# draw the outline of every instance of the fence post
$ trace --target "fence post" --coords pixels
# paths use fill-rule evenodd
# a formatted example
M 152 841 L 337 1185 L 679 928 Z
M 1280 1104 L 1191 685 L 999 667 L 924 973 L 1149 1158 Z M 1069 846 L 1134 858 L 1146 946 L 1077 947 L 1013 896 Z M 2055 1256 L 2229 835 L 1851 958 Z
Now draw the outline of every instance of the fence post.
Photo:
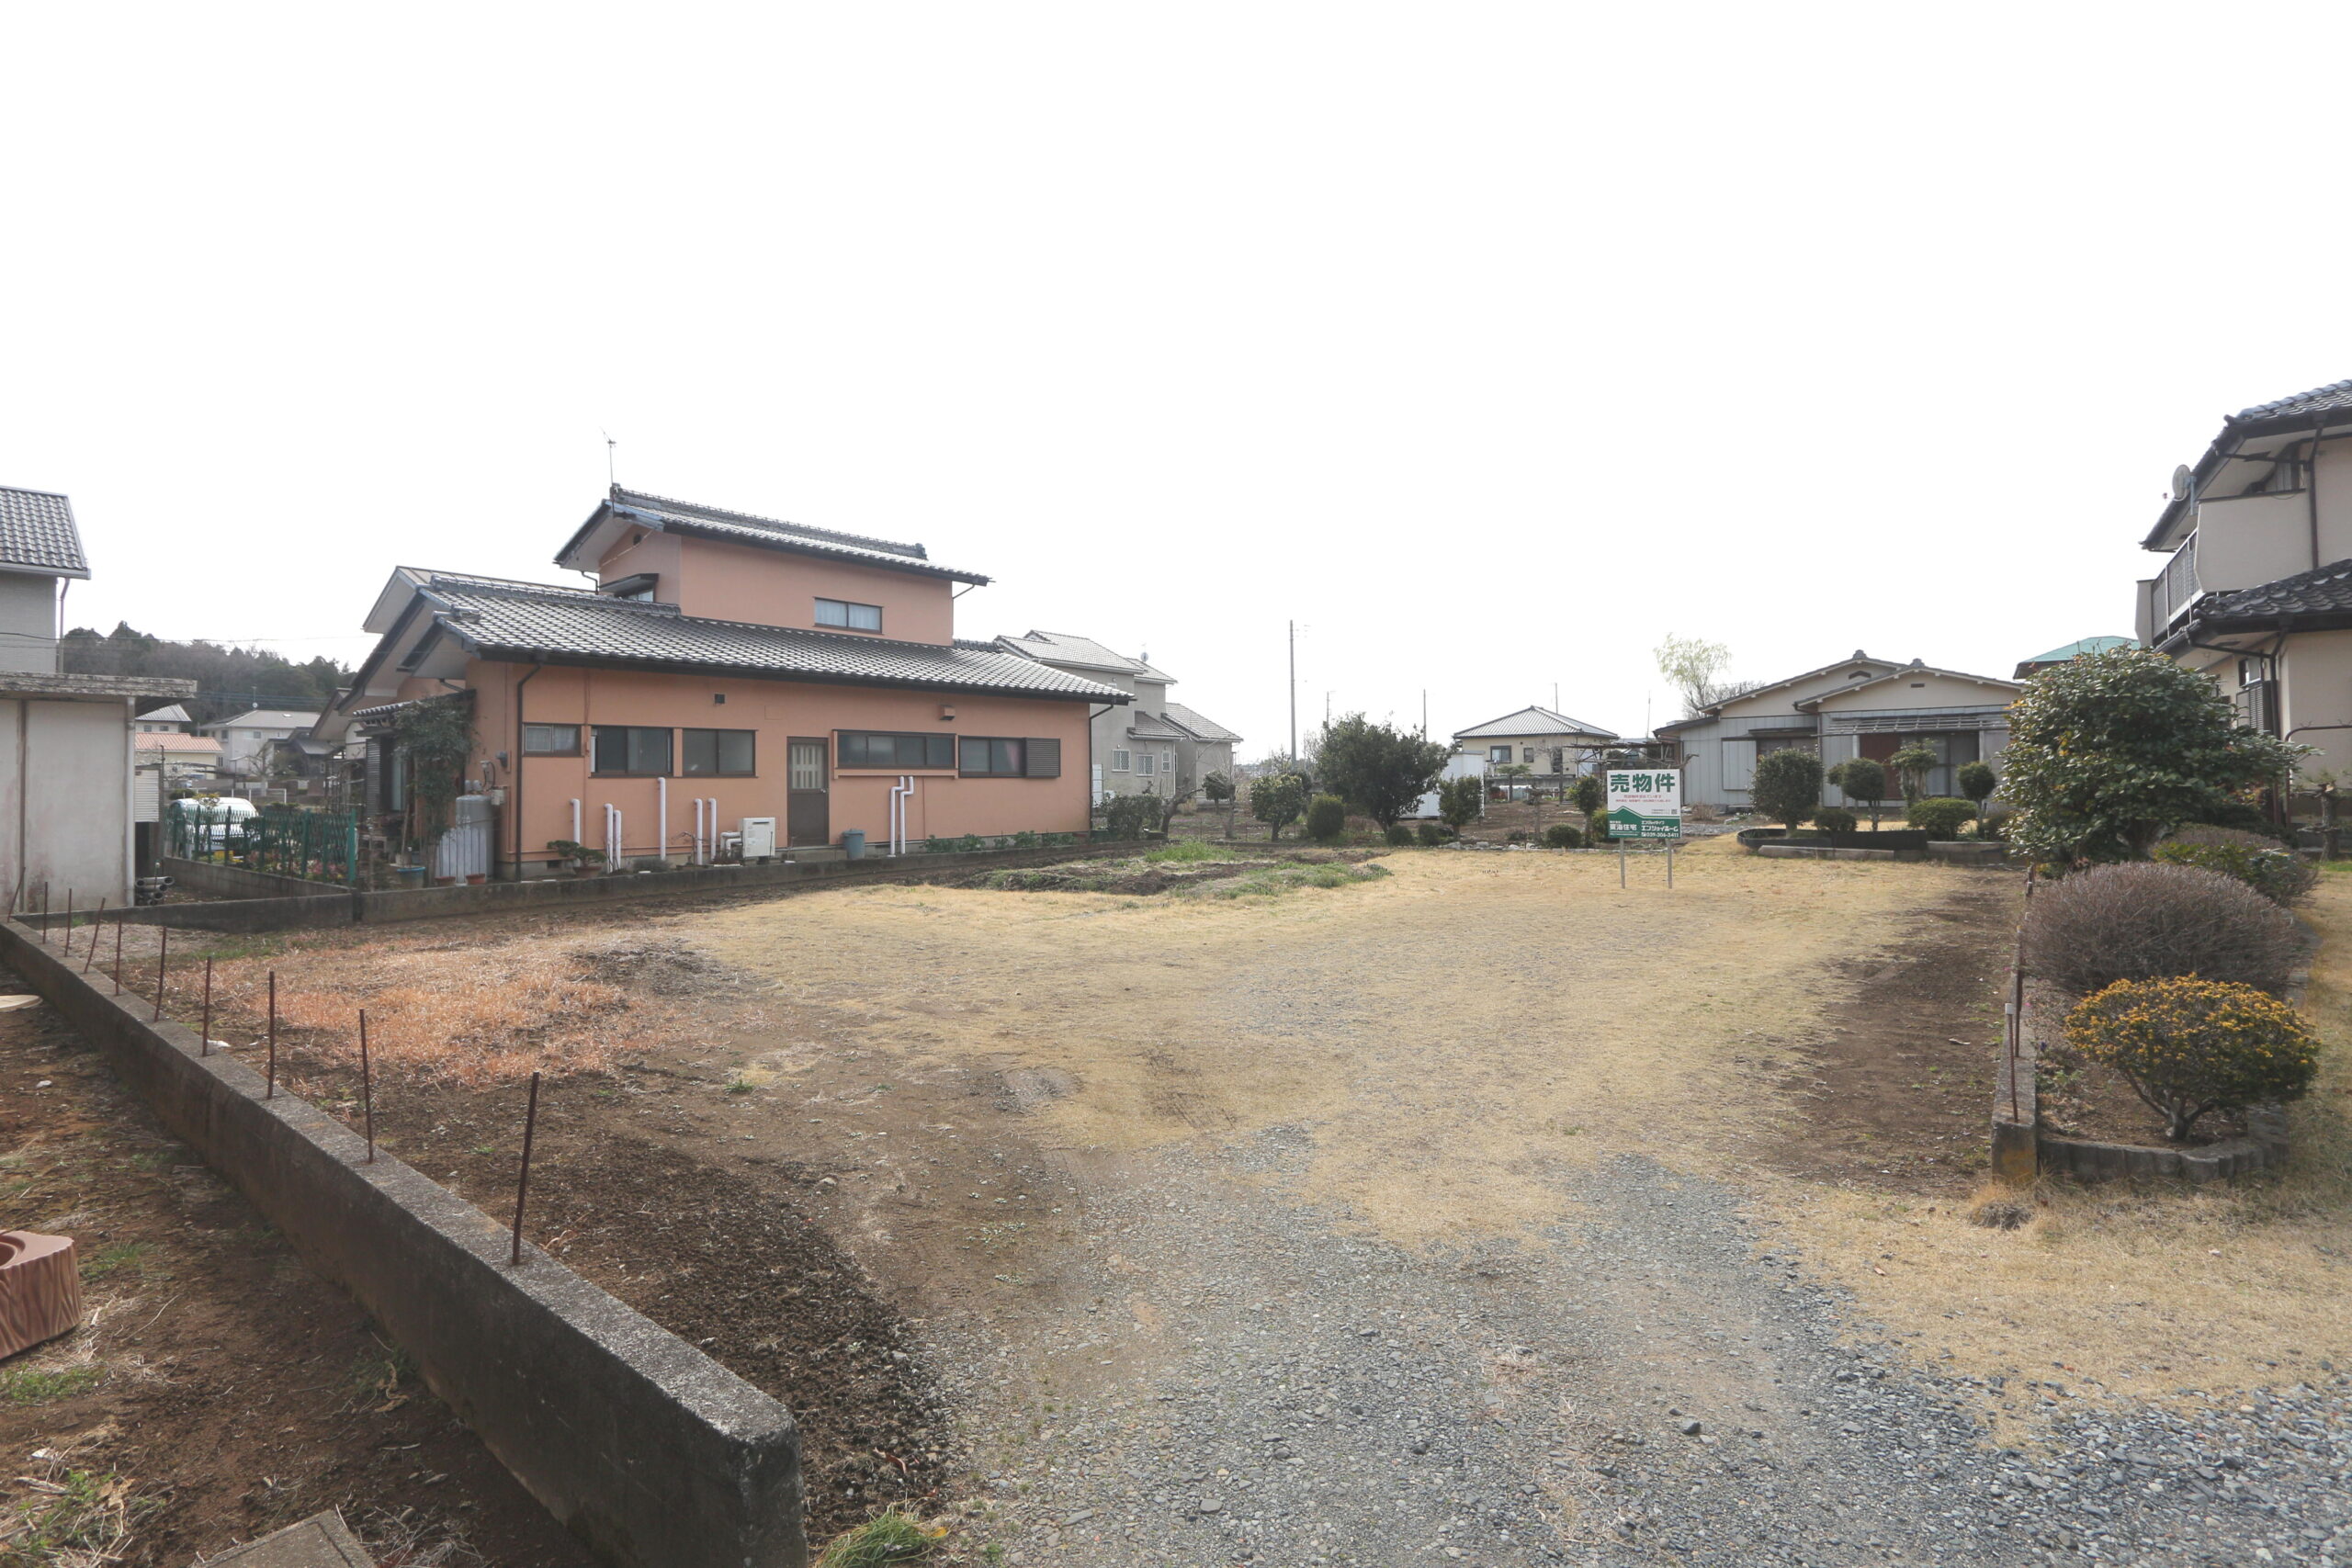
M 531 1076 L 522 1156 L 518 1178 L 518 1189 L 510 1254 L 510 1264 L 519 1266 L 521 1258 L 522 1234 L 527 1191 L 528 1176 L 535 1130 L 537 1103 L 541 1074 L 535 1070 Z
M 265 1099 L 274 1099 L 277 1056 L 277 1011 L 276 1002 L 276 982 L 275 970 L 268 971 L 267 1063 L 267 1081 Z
M 99 935 L 99 926 L 102 922 L 107 900 L 103 896 L 94 920 L 93 939 L 85 954 L 85 974 L 86 976 L 95 959 Z
M 213 959 L 208 955 L 205 962 L 202 1010 L 202 1024 L 200 1032 L 200 1057 L 209 1057 L 211 1010 Z
M 121 992 L 121 979 L 123 961 L 123 939 L 124 922 L 118 919 L 116 950 L 113 969 L 113 995 L 119 997 Z
M 375 1159 L 375 1141 L 373 1132 L 371 1078 L 366 1010 L 361 1009 L 358 1014 L 364 1125 L 368 1149 L 366 1162 L 373 1163 Z
M 156 989 L 152 1021 L 160 1021 L 164 1007 L 167 976 L 168 926 L 159 926 L 159 951 Z

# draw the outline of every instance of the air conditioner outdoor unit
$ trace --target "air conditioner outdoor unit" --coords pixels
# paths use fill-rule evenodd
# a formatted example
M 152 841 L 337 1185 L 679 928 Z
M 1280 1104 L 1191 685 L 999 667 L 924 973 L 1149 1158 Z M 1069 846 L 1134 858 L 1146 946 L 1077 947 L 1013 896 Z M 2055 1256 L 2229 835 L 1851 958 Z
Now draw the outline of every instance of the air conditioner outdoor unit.
M 747 817 L 741 820 L 741 857 L 745 862 L 773 860 L 776 852 L 776 819 L 772 817 Z

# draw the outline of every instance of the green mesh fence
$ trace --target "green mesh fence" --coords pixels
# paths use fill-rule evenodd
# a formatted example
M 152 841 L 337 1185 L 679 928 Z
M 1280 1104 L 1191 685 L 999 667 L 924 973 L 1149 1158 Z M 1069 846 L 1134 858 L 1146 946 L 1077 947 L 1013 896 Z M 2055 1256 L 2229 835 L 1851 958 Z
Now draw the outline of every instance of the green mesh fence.
M 266 806 L 249 815 L 235 815 L 232 807 L 220 800 L 183 800 L 171 803 L 164 817 L 166 852 L 175 857 L 232 865 L 258 872 L 356 886 L 360 876 L 358 822 L 356 813 L 323 811 L 288 806 Z

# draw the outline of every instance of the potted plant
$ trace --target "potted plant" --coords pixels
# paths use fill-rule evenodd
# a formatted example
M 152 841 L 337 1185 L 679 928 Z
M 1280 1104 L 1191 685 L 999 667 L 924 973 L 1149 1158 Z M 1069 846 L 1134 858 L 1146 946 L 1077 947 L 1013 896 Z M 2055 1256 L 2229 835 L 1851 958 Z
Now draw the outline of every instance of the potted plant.
M 603 852 L 572 840 L 560 840 L 548 842 L 547 848 L 555 852 L 570 864 L 576 878 L 593 875 L 605 863 L 606 856 Z

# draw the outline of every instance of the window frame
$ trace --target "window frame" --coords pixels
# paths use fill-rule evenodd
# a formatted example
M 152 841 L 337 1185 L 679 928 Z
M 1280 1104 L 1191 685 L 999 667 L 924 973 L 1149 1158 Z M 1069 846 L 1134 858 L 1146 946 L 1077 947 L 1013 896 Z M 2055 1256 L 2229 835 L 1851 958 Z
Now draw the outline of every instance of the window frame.
M 1126 773 L 1132 772 L 1132 754 L 1127 749 L 1114 749 L 1112 752 L 1111 773 Z
M 560 724 L 526 721 L 523 726 L 524 757 L 579 758 L 582 754 L 582 733 L 583 726 L 578 723 Z M 531 735 L 534 730 L 570 730 L 571 740 L 568 748 L 534 748 L 531 744 Z
M 834 773 L 858 772 L 889 773 L 956 772 L 958 764 L 957 736 L 952 731 L 909 732 L 896 731 L 836 730 L 833 737 L 832 761 Z M 922 742 L 926 760 L 919 765 L 900 761 L 876 762 L 849 759 L 850 743 L 853 739 L 862 743 L 876 736 L 888 737 L 893 743 L 910 739 Z M 937 761 L 930 760 L 934 740 L 947 747 L 945 760 Z
M 679 739 L 677 758 L 678 776 L 687 778 L 753 778 L 758 776 L 757 730 L 752 728 L 705 727 L 682 728 Z M 731 735 L 743 736 L 750 750 L 750 765 L 739 771 L 724 767 L 724 752 L 718 738 Z M 712 770 L 707 773 L 695 770 L 690 753 L 691 738 L 697 735 L 712 736 Z
M 814 598 L 814 625 L 822 629 L 880 635 L 884 629 L 884 606 L 818 596 Z M 870 611 L 873 624 L 869 626 L 858 625 L 855 612 Z M 825 618 L 825 610 L 829 605 L 840 610 L 842 618 L 836 622 Z
M 1025 738 L 1012 737 L 962 736 L 957 738 L 957 776 L 969 778 L 989 777 L 1016 778 L 1027 776 L 1027 743 Z M 971 767 L 971 749 L 986 748 L 986 767 Z M 999 766 L 1000 761 L 1010 761 L 1010 766 Z
M 590 739 L 591 776 L 656 778 L 673 776 L 677 760 L 677 742 L 674 728 L 661 726 L 593 725 Z M 623 745 L 631 761 L 636 761 L 634 736 L 657 734 L 663 737 L 664 766 L 658 770 L 646 770 L 633 767 L 618 770 L 606 770 L 597 753 L 602 734 L 610 731 L 621 731 L 633 738 Z

